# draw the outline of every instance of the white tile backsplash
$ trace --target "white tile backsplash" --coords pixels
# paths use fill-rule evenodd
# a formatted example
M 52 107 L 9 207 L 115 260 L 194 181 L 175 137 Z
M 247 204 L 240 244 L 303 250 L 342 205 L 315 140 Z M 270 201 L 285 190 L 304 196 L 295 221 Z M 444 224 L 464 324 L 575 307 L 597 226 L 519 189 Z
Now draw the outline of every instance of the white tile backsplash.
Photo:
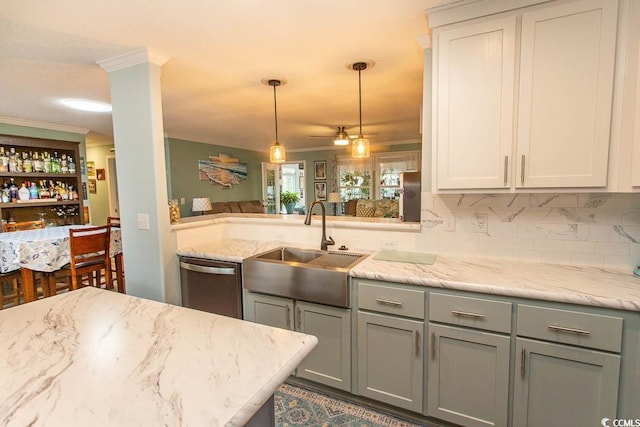
M 416 249 L 430 247 L 433 252 L 447 254 L 458 252 L 468 253 L 477 249 L 478 256 L 581 265 L 631 267 L 640 262 L 640 194 L 589 193 L 535 194 L 489 194 L 439 195 L 423 193 L 423 219 L 434 221 L 448 214 L 456 214 L 456 231 L 443 233 L 439 223 L 431 227 L 422 227 L 421 238 L 432 240 L 437 233 L 439 244 L 425 244 L 418 242 Z M 475 213 L 488 213 L 488 234 L 483 234 L 484 239 L 475 243 L 479 236 L 472 228 Z

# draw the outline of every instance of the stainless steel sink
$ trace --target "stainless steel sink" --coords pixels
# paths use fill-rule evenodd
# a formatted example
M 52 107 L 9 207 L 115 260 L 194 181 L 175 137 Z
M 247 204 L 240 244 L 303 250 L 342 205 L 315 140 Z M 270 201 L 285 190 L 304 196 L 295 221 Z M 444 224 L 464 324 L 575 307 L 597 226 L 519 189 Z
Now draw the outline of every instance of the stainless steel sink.
M 348 283 L 348 270 L 365 258 L 367 255 L 346 252 L 330 252 L 326 251 L 291 247 L 280 247 L 251 257 L 244 260 L 242 269 L 244 287 L 248 290 L 305 301 L 341 307 L 349 307 L 350 303 Z

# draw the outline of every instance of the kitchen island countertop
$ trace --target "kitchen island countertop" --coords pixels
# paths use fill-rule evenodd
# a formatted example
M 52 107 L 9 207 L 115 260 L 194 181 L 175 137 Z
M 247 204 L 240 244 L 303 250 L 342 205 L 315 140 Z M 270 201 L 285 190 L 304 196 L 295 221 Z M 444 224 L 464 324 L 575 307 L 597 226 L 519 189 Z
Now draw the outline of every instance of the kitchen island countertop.
M 318 342 L 315 337 L 103 290 L 89 287 L 0 311 L 0 379 L 0 425 L 93 426 L 142 426 L 163 425 L 242 426 L 261 407 Z
M 417 264 L 375 260 L 370 256 L 350 270 L 351 277 L 394 282 L 491 294 L 626 310 L 640 312 L 640 278 L 629 271 L 585 266 L 575 266 L 494 259 L 479 259 L 438 255 L 433 265 Z M 228 239 L 197 247 L 180 250 L 177 254 L 239 262 L 248 257 L 285 244 L 281 242 Z M 369 252 L 356 250 L 352 252 Z

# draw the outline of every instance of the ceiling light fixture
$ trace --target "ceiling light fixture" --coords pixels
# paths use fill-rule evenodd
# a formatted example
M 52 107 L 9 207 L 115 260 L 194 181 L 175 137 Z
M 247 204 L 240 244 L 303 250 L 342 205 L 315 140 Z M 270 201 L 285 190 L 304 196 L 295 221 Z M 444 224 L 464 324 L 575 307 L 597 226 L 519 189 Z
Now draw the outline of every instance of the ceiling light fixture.
M 270 79 L 268 80 L 262 80 L 263 83 L 273 87 L 274 97 L 274 105 L 275 127 L 275 143 L 270 148 L 270 163 L 282 163 L 286 161 L 286 155 L 285 148 L 281 146 L 278 140 L 278 130 L 277 109 L 277 105 L 276 88 L 284 83 L 283 81 L 275 79 Z
M 70 108 L 82 111 L 93 112 L 112 112 L 112 106 L 106 103 L 95 101 L 80 99 L 64 99 L 60 101 L 64 105 Z
M 343 145 L 348 145 L 350 141 L 349 135 L 345 132 L 345 127 L 343 126 L 339 126 L 337 132 L 334 137 L 333 141 L 334 145 L 342 146 Z
M 362 112 L 361 79 L 361 72 L 367 69 L 367 63 L 363 62 L 355 62 L 351 67 L 354 71 L 358 71 L 359 91 L 359 124 L 360 128 L 358 137 L 353 141 L 352 148 L 352 158 L 367 158 L 370 156 L 369 139 L 364 138 L 362 130 Z

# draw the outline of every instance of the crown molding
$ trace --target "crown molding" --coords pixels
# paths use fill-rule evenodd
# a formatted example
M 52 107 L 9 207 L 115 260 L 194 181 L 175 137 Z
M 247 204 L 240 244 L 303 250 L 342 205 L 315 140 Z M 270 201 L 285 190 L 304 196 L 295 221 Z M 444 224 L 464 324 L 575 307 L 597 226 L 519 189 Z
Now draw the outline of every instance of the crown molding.
M 149 48 L 143 47 L 117 56 L 97 61 L 97 63 L 101 68 L 107 72 L 115 71 L 127 68 L 144 63 L 151 63 L 160 66 L 164 65 L 168 61 L 170 57 Z
M 58 124 L 21 119 L 2 116 L 0 116 L 0 123 L 21 126 L 45 129 L 49 130 L 66 132 L 86 135 L 90 130 L 90 129 Z

